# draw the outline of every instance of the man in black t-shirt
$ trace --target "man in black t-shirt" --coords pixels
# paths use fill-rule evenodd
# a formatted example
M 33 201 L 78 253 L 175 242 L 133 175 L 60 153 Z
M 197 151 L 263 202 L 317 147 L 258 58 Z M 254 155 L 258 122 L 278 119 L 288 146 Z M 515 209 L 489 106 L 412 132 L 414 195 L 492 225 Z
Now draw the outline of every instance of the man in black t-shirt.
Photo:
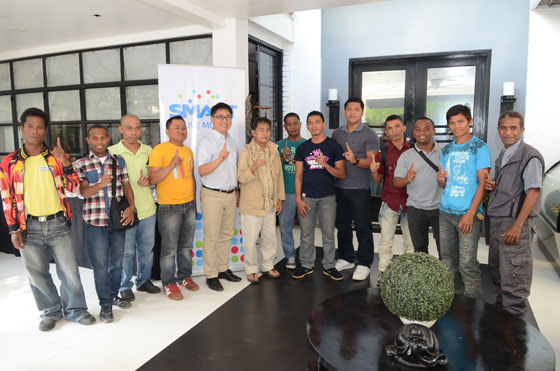
M 325 135 L 324 130 L 326 126 L 322 112 L 312 111 L 307 115 L 307 127 L 312 137 L 296 149 L 295 160 L 296 167 L 295 184 L 296 201 L 300 220 L 302 239 L 299 257 L 301 263 L 292 274 L 293 278 L 300 279 L 312 274 L 314 270 L 315 256 L 314 234 L 317 216 L 319 216 L 323 243 L 323 274 L 334 280 L 342 280 L 343 276 L 335 268 L 335 256 L 334 235 L 336 208 L 334 178 L 344 179 L 346 175 L 343 150 L 339 143 Z

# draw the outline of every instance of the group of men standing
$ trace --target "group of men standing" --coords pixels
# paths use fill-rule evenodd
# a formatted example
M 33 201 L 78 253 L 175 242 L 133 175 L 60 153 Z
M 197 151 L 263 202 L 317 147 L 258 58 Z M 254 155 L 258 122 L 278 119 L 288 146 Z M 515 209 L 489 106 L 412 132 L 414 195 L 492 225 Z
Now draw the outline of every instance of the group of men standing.
M 135 115 L 124 115 L 118 128 L 124 139 L 109 148 L 108 130 L 102 125 L 90 125 L 86 139 L 91 151 L 73 165 L 59 142 L 51 149 L 44 144 L 49 119 L 41 109 L 31 108 L 22 113 L 20 129 L 26 145 L 1 160 L 0 182 L 3 207 L 14 247 L 21 250 L 35 300 L 43 318 L 38 329 L 48 331 L 63 317 L 86 326 L 96 321 L 87 308 L 72 244 L 70 226 L 71 212 L 66 192 L 75 192 L 78 185 L 84 199 L 83 214 L 87 254 L 94 272 L 95 285 L 101 309 L 100 319 L 105 322 L 113 321 L 112 307 L 129 308 L 134 299 L 132 275 L 136 255 L 136 290 L 154 294 L 162 291 L 151 282 L 156 221 L 162 238 L 160 262 L 162 286 L 166 295 L 175 301 L 183 298 L 179 285 L 192 292 L 200 289 L 192 279 L 192 247 L 196 217 L 195 165 L 198 169 L 202 188 L 199 192 L 204 219 L 203 262 L 208 288 L 223 291 L 220 279 L 235 282 L 242 280 L 229 269 L 230 248 L 238 204 L 245 238 L 247 280 L 258 283 L 257 237 L 261 236 L 261 272 L 274 279 L 280 275 L 273 265 L 276 250 L 275 215 L 279 216 L 283 252 L 294 279 L 301 279 L 312 274 L 315 266 L 315 229 L 318 217 L 323 241 L 323 274 L 335 281 L 343 280 L 341 270 L 354 269 L 352 279 L 359 282 L 369 277 L 374 253 L 370 199 L 370 180 L 383 184 L 379 221 L 381 229 L 379 280 L 392 257 L 393 238 L 400 217 L 405 252 L 428 252 L 428 231 L 431 226 L 440 258 L 454 275 L 456 291 L 478 299 L 483 297 L 477 250 L 482 215 L 482 201 L 487 191 L 491 192 L 487 208 L 490 224 L 489 266 L 497 292 L 496 302 L 512 314 L 521 316 L 526 312 L 532 274 L 531 242 L 534 220 L 539 211 L 545 160 L 537 150 L 520 140 L 524 129 L 523 116 L 514 110 L 503 113 L 498 120 L 498 132 L 505 147 L 495 162 L 494 179 L 490 176 L 491 156 L 488 145 L 471 134 L 472 118 L 469 108 L 460 104 L 449 108 L 446 118 L 454 139 L 442 149 L 435 141 L 435 122 L 423 116 L 414 123 L 412 145 L 405 137 L 406 127 L 401 117 L 392 114 L 385 120 L 385 133 L 390 142 L 382 147 L 376 133 L 362 124 L 364 105 L 360 98 L 350 98 L 343 106 L 347 124 L 336 129 L 329 138 L 325 133 L 326 123 L 321 112 L 312 111 L 305 118 L 311 139 L 302 139 L 299 115 L 290 112 L 283 119 L 288 137 L 274 144 L 270 140 L 272 122 L 259 117 L 252 125 L 252 140 L 238 156 L 236 141 L 229 134 L 233 112 L 230 106 L 220 102 L 211 108 L 212 131 L 199 143 L 196 163 L 192 150 L 183 144 L 187 136 L 187 125 L 181 116 L 170 117 L 165 124 L 169 141 L 152 148 L 141 142 L 141 122 Z M 113 228 L 108 212 L 113 197 L 129 201 L 120 222 L 130 227 L 124 231 Z M 292 231 L 296 214 L 302 230 L 298 265 Z M 60 297 L 49 273 L 49 262 L 54 258 L 61 281 Z M 334 228 L 336 227 L 339 259 L 335 260 Z M 353 228 L 359 243 L 356 250 L 353 245 Z

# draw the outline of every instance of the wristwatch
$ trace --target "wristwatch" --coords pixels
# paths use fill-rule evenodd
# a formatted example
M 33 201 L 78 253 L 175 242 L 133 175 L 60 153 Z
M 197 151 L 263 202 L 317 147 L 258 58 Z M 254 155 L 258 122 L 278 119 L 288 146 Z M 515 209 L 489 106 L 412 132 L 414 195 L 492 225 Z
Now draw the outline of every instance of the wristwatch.
M 352 164 L 355 166 L 359 163 L 360 159 L 359 157 L 356 157 L 356 161 Z

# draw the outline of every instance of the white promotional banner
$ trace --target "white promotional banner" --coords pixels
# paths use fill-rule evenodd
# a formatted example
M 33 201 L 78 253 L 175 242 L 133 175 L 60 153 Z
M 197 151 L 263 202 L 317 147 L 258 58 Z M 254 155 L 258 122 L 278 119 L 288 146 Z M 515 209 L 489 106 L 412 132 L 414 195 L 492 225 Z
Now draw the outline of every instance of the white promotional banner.
M 203 216 L 200 212 L 200 199 L 199 195 L 201 186 L 198 173 L 197 150 L 200 141 L 213 130 L 210 119 L 212 106 L 219 102 L 227 103 L 232 107 L 233 113 L 232 125 L 229 132 L 238 145 L 238 154 L 245 144 L 245 73 L 244 69 L 200 66 L 176 65 L 167 65 L 158 65 L 158 74 L 161 142 L 168 141 L 165 124 L 168 118 L 178 115 L 182 116 L 186 122 L 188 134 L 184 144 L 191 149 L 195 157 L 195 172 L 197 187 L 197 205 L 196 228 L 193 244 L 193 275 L 199 275 L 204 274 L 202 261 L 203 237 Z M 234 236 L 231 242 L 230 263 L 232 270 L 244 270 L 244 253 L 240 230 L 238 213 L 236 221 Z

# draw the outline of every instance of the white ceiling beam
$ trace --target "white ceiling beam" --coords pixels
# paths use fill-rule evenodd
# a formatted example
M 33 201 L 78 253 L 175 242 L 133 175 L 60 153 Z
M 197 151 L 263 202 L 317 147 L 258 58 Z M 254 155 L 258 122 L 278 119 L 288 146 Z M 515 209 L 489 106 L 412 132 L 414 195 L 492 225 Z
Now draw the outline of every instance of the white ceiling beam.
M 225 18 L 218 15 L 198 5 L 191 1 L 185 0 L 138 0 L 146 4 L 180 17 L 195 24 L 213 29 L 224 28 L 226 25 Z
M 539 4 L 541 0 L 530 0 L 530 9 L 532 10 L 536 9 Z

